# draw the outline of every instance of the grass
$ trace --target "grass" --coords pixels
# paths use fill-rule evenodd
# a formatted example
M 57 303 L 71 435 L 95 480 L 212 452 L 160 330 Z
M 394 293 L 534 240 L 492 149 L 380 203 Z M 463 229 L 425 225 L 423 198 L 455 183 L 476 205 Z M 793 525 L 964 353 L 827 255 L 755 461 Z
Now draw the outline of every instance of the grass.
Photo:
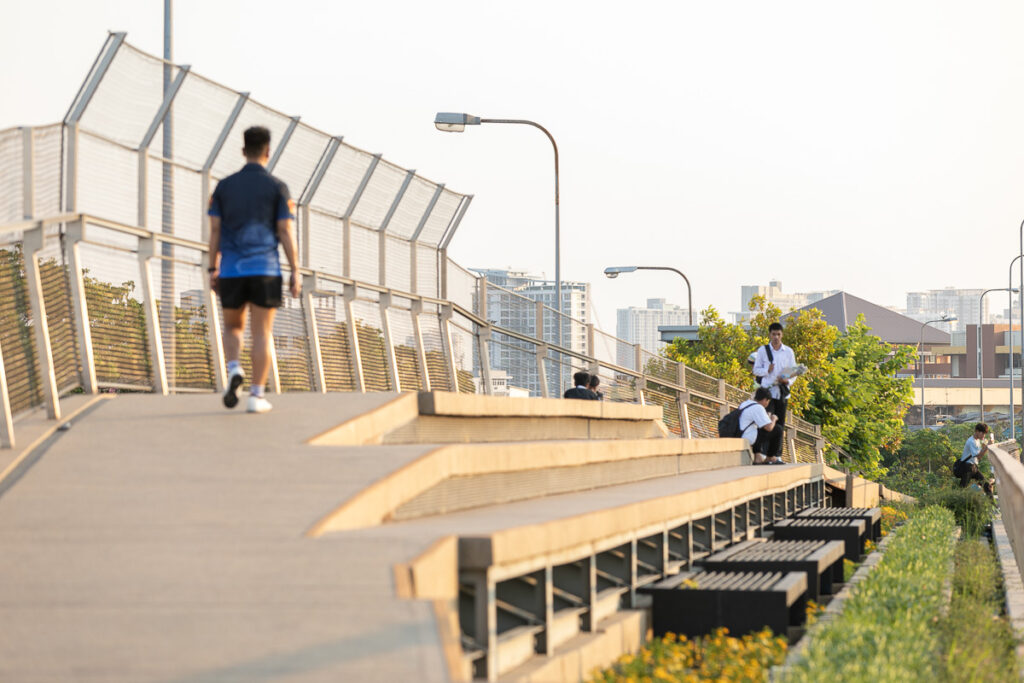
M 986 526 L 991 520 L 994 508 L 994 502 L 978 489 L 956 487 L 952 488 L 939 490 L 925 495 L 922 500 L 923 504 L 943 506 L 954 513 L 957 525 L 961 527 L 965 538 L 978 538 L 984 531 Z
M 1004 596 L 1001 571 L 992 547 L 984 539 L 966 539 L 956 549 L 952 600 L 948 614 L 939 624 L 945 658 L 945 679 L 951 682 L 1011 681 L 1017 679 L 1014 635 L 1003 614 Z

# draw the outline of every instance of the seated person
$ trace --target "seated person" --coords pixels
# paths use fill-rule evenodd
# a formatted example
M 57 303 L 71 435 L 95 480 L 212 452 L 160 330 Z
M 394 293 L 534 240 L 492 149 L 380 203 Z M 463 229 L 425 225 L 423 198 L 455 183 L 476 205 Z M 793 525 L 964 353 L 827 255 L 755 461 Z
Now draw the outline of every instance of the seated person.
M 598 389 L 600 382 L 600 377 L 596 374 L 591 374 L 589 380 L 588 385 L 588 389 L 596 395 L 598 400 L 603 400 L 603 395 Z
M 564 398 L 569 399 L 594 400 L 598 400 L 597 394 L 587 388 L 590 380 L 589 372 L 579 371 L 573 375 L 575 386 L 565 391 Z
M 778 419 L 776 415 L 769 416 L 766 410 L 772 398 L 770 390 L 764 387 L 759 387 L 755 392 L 753 398 L 742 403 L 739 407 L 740 411 L 739 425 L 742 432 L 742 437 L 750 443 L 754 452 L 754 464 L 782 464 L 781 457 L 766 457 L 766 453 L 770 452 Z
M 990 483 L 985 480 L 978 467 L 978 457 L 988 452 L 988 445 L 984 440 L 989 431 L 989 427 L 984 423 L 976 423 L 973 434 L 966 440 L 963 452 L 954 469 L 954 473 L 959 479 L 960 488 L 966 488 L 972 479 L 982 482 L 982 488 L 987 495 L 992 496 L 992 488 Z

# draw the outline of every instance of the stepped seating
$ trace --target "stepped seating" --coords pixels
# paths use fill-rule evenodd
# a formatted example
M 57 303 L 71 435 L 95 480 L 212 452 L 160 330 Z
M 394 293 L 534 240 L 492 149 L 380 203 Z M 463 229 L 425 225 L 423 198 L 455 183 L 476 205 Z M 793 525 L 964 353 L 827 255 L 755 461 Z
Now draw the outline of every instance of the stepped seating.
M 773 538 L 781 540 L 839 540 L 844 542 L 844 557 L 853 562 L 859 562 L 864 549 L 864 542 L 867 537 L 866 524 L 862 519 L 798 518 L 779 521 L 772 526 Z
M 743 542 L 696 562 L 699 566 L 709 571 L 737 572 L 756 571 L 803 571 L 807 577 L 807 594 L 810 599 L 820 603 L 822 595 L 833 594 L 833 585 L 843 582 L 843 558 L 844 546 L 842 542 L 810 540 L 802 541 L 776 541 L 761 538 Z
M 869 508 L 855 508 L 841 507 L 823 508 L 813 507 L 798 513 L 797 518 L 804 519 L 862 519 L 865 524 L 865 540 L 876 542 L 881 539 L 881 509 L 877 507 Z

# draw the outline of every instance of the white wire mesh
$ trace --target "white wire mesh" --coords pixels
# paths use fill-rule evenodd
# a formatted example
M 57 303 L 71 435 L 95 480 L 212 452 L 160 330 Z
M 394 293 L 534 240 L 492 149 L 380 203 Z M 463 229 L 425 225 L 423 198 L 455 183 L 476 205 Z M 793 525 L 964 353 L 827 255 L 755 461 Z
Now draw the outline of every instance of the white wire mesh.
M 339 290 L 337 294 L 318 294 L 313 297 L 315 314 L 318 330 L 325 384 L 328 391 L 353 391 L 357 388 L 353 372 L 352 355 L 344 302 Z
M 463 196 L 444 188 L 421 233 L 418 241 L 435 246 L 437 246 L 456 213 L 461 202 Z
M 344 222 L 339 218 L 311 209 L 309 213 L 310 226 L 309 235 L 309 267 L 319 271 L 334 274 L 339 276 L 344 275 L 343 269 L 344 261 Z
M 274 152 L 290 122 L 289 118 L 251 99 L 246 101 L 217 156 L 212 168 L 213 175 L 224 177 L 238 170 L 245 162 L 241 149 L 244 143 L 243 132 L 253 126 L 264 126 L 271 132 L 271 152 Z M 180 106 L 176 101 L 176 107 Z
M 477 276 L 464 269 L 449 258 L 447 264 L 447 299 L 461 306 L 468 311 L 476 313 L 477 309 L 475 305 L 477 296 Z
M 352 218 L 354 222 L 378 230 L 396 198 L 407 175 L 407 171 L 389 162 L 381 161 L 377 166 L 356 206 Z
M 450 321 L 450 326 L 454 360 L 456 369 L 457 389 L 458 393 L 476 393 L 480 375 L 478 353 L 476 339 L 479 332 L 475 323 L 461 314 L 456 312 Z
M 498 331 L 494 329 L 491 336 L 488 353 L 492 370 L 508 373 L 508 385 L 528 390 L 531 396 L 541 396 L 542 392 L 536 354 L 538 345 L 523 341 Z
M 441 331 L 441 324 L 439 308 L 436 304 L 425 303 L 420 317 L 420 325 L 426 359 L 428 377 L 433 390 L 444 391 L 453 391 L 449 377 L 447 356 L 444 347 Z
M 48 240 L 38 255 L 43 294 L 43 298 L 54 366 L 56 383 L 59 392 L 67 391 L 81 384 L 80 367 L 78 361 L 78 343 L 75 332 L 69 294 L 68 271 L 59 239 Z
M 414 177 L 410 182 L 387 228 L 389 234 L 405 239 L 411 238 L 423 217 L 430 202 L 435 192 L 436 185 L 419 177 Z
M 35 216 L 50 216 L 62 213 L 61 200 L 62 142 L 63 127 L 60 123 L 33 129 L 33 192 Z
M 158 111 L 163 99 L 165 66 L 162 60 L 142 52 L 126 43 L 121 46 L 97 88 L 80 121 L 82 130 L 89 130 L 134 148 L 138 146 Z M 167 67 L 171 81 L 177 76 L 178 68 L 172 65 Z
M 21 243 L 0 248 L 0 345 L 2 349 L 11 409 L 15 414 L 42 402 L 42 393 L 36 348 L 35 330 L 32 321 L 25 270 L 25 265 Z
M 392 305 L 388 311 L 389 326 L 399 377 L 400 390 L 409 391 L 422 389 L 422 385 L 416 339 L 413 324 L 413 316 L 411 312 L 411 301 L 397 297 L 392 300 Z
M 379 282 L 379 237 L 378 232 L 355 225 L 351 225 L 351 273 L 349 277 L 358 281 L 376 284 Z
M 109 143 L 81 131 L 78 136 L 77 211 L 135 226 L 138 216 L 138 153 L 129 149 Z
M 371 290 L 360 289 L 357 299 L 353 303 L 356 330 L 362 364 L 365 387 L 367 391 L 393 391 L 387 367 L 387 357 L 378 297 L 377 293 Z
M 399 239 L 386 235 L 385 240 L 386 251 L 385 256 L 385 268 L 387 286 L 407 293 L 412 289 L 411 282 L 411 243 L 405 240 Z
M 22 219 L 24 212 L 23 179 L 23 141 L 21 129 L 14 128 L 0 132 L 0 222 L 12 222 Z
M 343 144 L 338 147 L 330 164 L 326 170 L 317 190 L 309 204 L 335 216 L 344 216 L 352 200 L 373 160 L 373 156 L 349 146 Z
M 239 94 L 191 72 L 186 76 L 173 102 L 169 118 L 172 127 L 173 155 L 174 160 L 197 169 L 203 168 L 239 98 Z M 163 137 L 157 146 L 150 146 L 154 152 L 161 153 L 163 149 Z M 241 143 L 236 141 L 233 145 L 237 154 Z M 166 135 L 163 124 L 161 124 L 160 135 Z
M 279 378 L 282 392 L 297 391 L 307 391 L 312 390 L 310 353 L 305 321 L 305 313 L 300 299 L 294 299 L 286 292 L 282 304 L 275 316 L 273 328 L 273 338 Z M 288 282 L 289 272 L 283 271 L 284 282 Z
M 304 124 L 298 124 L 273 170 L 274 175 L 287 184 L 292 199 L 299 201 L 330 140 L 330 137 Z

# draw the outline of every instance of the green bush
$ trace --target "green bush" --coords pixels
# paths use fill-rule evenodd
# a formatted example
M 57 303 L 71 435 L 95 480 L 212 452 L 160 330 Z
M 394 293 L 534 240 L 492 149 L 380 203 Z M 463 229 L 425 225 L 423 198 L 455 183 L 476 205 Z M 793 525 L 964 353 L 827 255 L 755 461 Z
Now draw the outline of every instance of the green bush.
M 943 670 L 938 622 L 943 602 L 942 590 L 953 555 L 955 518 L 948 509 L 929 507 L 915 515 L 897 532 L 878 566 L 857 586 L 840 616 L 814 633 L 804 657 L 783 675 L 782 681 L 814 683 L 829 680 L 871 683 L 939 679 Z
M 982 534 L 986 526 L 992 519 L 994 504 L 992 500 L 981 491 L 976 489 L 955 487 L 948 489 L 944 489 L 927 493 L 922 497 L 922 503 L 947 508 L 953 512 L 957 523 L 961 528 L 965 537 L 975 538 Z

